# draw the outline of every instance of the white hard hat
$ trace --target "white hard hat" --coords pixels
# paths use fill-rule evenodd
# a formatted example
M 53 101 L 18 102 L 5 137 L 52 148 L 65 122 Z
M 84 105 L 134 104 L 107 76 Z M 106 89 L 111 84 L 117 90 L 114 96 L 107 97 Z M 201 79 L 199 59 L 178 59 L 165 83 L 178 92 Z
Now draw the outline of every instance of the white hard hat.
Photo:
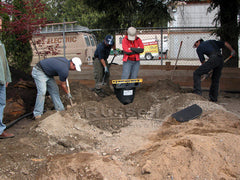
M 73 59 L 72 57 L 72 62 L 73 62 L 75 66 L 77 71 L 81 71 L 81 67 L 82 63 L 81 59 L 78 57 L 74 57 Z

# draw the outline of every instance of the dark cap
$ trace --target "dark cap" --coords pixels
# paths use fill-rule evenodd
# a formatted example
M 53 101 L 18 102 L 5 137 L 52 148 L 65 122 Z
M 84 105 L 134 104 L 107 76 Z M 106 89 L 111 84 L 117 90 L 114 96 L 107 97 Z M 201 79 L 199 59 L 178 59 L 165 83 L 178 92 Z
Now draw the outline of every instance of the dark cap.
M 111 35 L 107 35 L 104 40 L 105 40 L 105 43 L 112 46 L 114 43 L 113 36 Z
M 202 38 L 198 40 L 194 43 L 193 47 L 196 48 L 196 44 L 200 41 L 200 43 L 204 41 Z

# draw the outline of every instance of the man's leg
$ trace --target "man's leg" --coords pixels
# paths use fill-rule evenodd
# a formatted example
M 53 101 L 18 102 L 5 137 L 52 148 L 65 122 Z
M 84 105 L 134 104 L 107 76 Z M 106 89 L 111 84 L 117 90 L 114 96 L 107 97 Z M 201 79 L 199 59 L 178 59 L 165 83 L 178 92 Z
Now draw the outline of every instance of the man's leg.
M 63 105 L 61 100 L 60 97 L 58 85 L 57 85 L 55 80 L 53 79 L 55 78 L 49 78 L 49 80 L 47 82 L 47 89 L 50 95 L 54 105 L 55 109 L 55 110 L 59 111 L 63 111 L 64 109 L 64 105 Z
M 221 74 L 221 73 L 223 66 L 223 60 L 220 55 L 220 57 L 216 58 L 216 64 L 218 64 L 218 66 L 217 67 L 213 69 L 212 80 L 212 82 L 210 88 L 209 95 L 210 101 L 217 102 L 218 95 L 219 89 L 219 85 Z
M 127 62 L 123 62 L 123 66 L 121 79 L 129 79 L 131 73 L 132 65 L 130 60 L 125 61 Z
M 195 94 L 201 95 L 202 94 L 201 85 L 201 77 L 203 74 L 207 74 L 213 67 L 211 60 L 209 59 L 208 61 L 203 64 L 197 69 L 194 71 L 193 76 L 194 83 L 194 87 L 193 89 Z
M 130 79 L 136 79 L 138 76 L 139 69 L 140 65 L 140 61 L 133 61 L 133 63 L 131 73 Z
M 32 78 L 33 76 L 37 89 L 37 96 L 33 113 L 34 117 L 41 116 L 43 113 L 44 108 L 45 96 L 47 90 L 46 83 L 48 79 L 48 78 L 41 70 L 37 70 L 34 66 L 32 72 Z
M 6 89 L 5 85 L 1 84 L 0 85 L 0 134 L 2 134 L 6 127 L 5 123 L 4 125 L 3 122 L 3 116 L 4 110 L 6 103 Z
M 103 92 L 102 91 L 102 83 L 103 79 L 104 71 L 103 67 L 99 59 L 97 57 L 94 61 L 94 72 L 95 86 L 95 90 L 96 94 L 100 96 L 100 97 L 104 97 L 105 96 Z
M 8 133 L 5 131 L 6 127 L 6 126 L 3 122 L 3 116 L 4 110 L 6 103 L 6 86 L 2 84 L 0 84 L 0 139 L 3 139 L 10 138 L 14 137 L 14 134 L 10 133 Z
M 93 66 L 94 64 L 94 75 L 95 83 L 96 85 L 101 82 L 102 84 L 103 72 L 103 67 L 99 59 L 97 57 L 94 61 Z
M 104 94 L 104 95 L 108 96 L 112 94 L 113 92 L 110 87 L 109 82 L 110 76 L 110 67 L 107 61 L 105 61 L 106 64 L 108 68 L 109 72 L 109 73 L 105 74 L 104 77 L 104 85 L 102 86 L 102 90 Z

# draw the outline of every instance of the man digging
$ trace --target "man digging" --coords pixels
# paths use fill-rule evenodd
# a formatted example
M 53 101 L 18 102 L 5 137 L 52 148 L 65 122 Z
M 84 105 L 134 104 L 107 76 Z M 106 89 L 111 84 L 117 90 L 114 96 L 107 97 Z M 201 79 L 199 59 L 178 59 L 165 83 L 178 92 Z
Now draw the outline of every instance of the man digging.
M 35 119 L 39 119 L 43 113 L 44 108 L 45 96 L 46 92 L 48 91 L 54 104 L 55 110 L 59 111 L 63 111 L 64 107 L 62 103 L 60 98 L 58 86 L 55 81 L 54 76 L 59 76 L 60 84 L 60 85 L 66 94 L 69 99 L 72 99 L 72 96 L 68 90 L 66 81 L 69 73 L 69 70 L 74 70 L 81 71 L 81 67 L 82 63 L 80 58 L 76 57 L 75 57 L 70 60 L 65 59 L 67 58 L 61 57 L 52 57 L 54 58 L 50 58 L 42 60 L 33 67 L 32 73 L 32 77 L 33 77 L 36 84 L 37 90 L 37 96 L 33 113 Z

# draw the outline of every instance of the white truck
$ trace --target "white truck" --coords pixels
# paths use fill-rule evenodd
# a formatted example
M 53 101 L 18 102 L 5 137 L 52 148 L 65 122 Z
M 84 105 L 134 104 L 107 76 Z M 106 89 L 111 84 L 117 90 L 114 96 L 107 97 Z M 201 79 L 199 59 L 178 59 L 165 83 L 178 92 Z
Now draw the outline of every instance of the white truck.
M 31 65 L 34 66 L 38 62 L 43 59 L 51 57 L 61 57 L 65 56 L 67 59 L 71 59 L 73 57 L 79 57 L 83 63 L 88 64 L 92 64 L 92 58 L 96 49 L 96 41 L 94 35 L 83 31 L 82 27 L 74 28 L 74 26 L 69 23 L 65 31 L 63 33 L 63 27 L 62 23 L 56 23 L 52 24 L 48 24 L 44 29 L 42 29 L 40 33 L 34 35 L 32 39 L 32 44 L 31 42 L 33 53 L 33 57 Z
M 161 57 L 161 51 L 166 60 L 167 56 L 168 48 L 168 36 L 167 32 L 162 33 L 161 31 L 138 31 L 137 35 L 142 41 L 144 45 L 144 52 L 140 54 L 140 58 L 150 60 L 154 58 L 158 58 Z M 116 34 L 115 39 L 116 45 L 116 49 L 118 50 L 122 50 L 122 39 L 123 39 L 125 35 L 120 34 Z M 163 41 L 161 43 L 161 33 L 162 35 L 162 39 Z M 162 45 L 162 49 L 161 47 Z

